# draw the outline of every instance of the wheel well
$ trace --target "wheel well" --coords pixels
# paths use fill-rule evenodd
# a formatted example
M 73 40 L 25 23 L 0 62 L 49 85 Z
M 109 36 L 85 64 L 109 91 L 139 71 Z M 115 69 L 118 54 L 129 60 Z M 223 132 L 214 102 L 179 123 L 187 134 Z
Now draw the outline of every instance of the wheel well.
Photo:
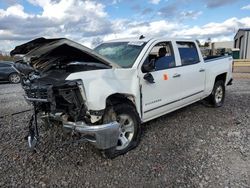
M 8 80 L 10 76 L 10 75 L 15 74 L 19 74 L 16 72 L 12 72 L 8 74 Z
M 135 103 L 134 96 L 125 94 L 115 93 L 117 94 L 113 94 L 109 96 L 106 100 L 106 107 L 109 106 L 125 103 L 126 103 L 136 108 Z
M 227 73 L 223 73 L 219 75 L 218 75 L 215 80 L 215 83 L 220 80 L 222 80 L 225 84 L 226 80 Z
M 19 74 L 16 72 L 10 72 L 8 75 L 8 77 L 13 74 Z

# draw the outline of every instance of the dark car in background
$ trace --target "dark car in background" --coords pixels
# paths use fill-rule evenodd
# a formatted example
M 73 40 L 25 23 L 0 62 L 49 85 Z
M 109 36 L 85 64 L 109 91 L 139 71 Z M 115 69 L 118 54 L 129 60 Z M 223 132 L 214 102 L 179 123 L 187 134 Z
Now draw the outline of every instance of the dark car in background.
M 19 83 L 21 79 L 20 78 L 19 74 L 17 72 L 13 67 L 12 65 L 15 63 L 8 61 L 0 61 L 0 82 L 6 82 L 15 83 Z

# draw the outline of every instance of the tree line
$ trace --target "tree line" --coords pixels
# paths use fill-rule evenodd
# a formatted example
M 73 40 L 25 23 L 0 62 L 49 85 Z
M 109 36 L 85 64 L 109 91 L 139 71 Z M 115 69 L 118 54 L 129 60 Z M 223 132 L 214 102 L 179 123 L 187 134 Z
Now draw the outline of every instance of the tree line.
M 2 54 L 0 52 L 0 61 L 13 61 L 13 58 L 11 56 Z

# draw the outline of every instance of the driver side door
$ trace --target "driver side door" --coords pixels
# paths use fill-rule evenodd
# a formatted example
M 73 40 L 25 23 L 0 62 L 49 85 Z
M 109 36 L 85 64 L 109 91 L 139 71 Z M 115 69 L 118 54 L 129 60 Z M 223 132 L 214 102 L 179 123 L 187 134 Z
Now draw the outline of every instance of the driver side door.
M 143 121 L 147 121 L 154 118 L 162 115 L 177 108 L 180 104 L 179 100 L 182 96 L 182 91 L 180 75 L 178 71 L 179 69 L 178 56 L 174 55 L 174 50 L 175 46 L 171 42 L 167 41 L 161 42 L 156 42 L 150 50 L 148 55 L 144 61 L 146 63 L 150 61 L 155 60 L 156 67 L 153 71 L 147 72 L 142 72 L 140 76 L 141 87 L 142 97 L 142 107 Z M 161 63 L 166 63 L 163 65 L 157 65 L 158 56 L 158 52 L 162 48 L 166 48 L 167 53 L 164 61 L 161 61 Z M 144 79 L 146 74 L 151 74 L 155 83 L 151 83 Z

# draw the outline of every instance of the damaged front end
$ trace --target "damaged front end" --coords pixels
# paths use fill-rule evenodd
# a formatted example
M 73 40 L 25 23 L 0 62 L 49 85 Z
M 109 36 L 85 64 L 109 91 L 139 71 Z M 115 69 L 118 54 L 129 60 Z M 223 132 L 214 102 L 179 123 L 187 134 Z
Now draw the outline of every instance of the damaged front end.
M 71 121 L 79 121 L 83 120 L 88 121 L 86 111 L 87 113 L 87 108 L 85 102 L 83 91 L 83 85 L 81 80 L 65 81 L 61 83 L 57 84 L 50 84 L 52 83 L 45 84 L 41 84 L 38 79 L 38 84 L 30 84 L 29 86 L 22 84 L 26 94 L 25 97 L 26 100 L 35 104 L 38 111 L 43 112 L 46 114 L 63 114 L 67 115 L 67 119 Z
M 29 124 L 29 133 L 28 140 L 30 148 L 34 148 L 39 139 L 39 135 L 37 121 L 37 115 L 41 114 L 45 117 L 59 121 L 64 128 L 73 132 L 81 133 L 82 137 L 81 139 L 89 141 L 95 144 L 98 149 L 107 149 L 116 146 L 119 132 L 119 126 L 117 122 L 112 122 L 107 124 L 95 125 L 91 124 L 89 111 L 86 100 L 86 95 L 83 82 L 81 79 L 71 80 L 67 80 L 68 76 L 73 73 L 102 69 L 108 69 L 116 66 L 104 58 L 87 48 L 79 44 L 67 39 L 49 39 L 39 38 L 17 47 L 11 52 L 11 55 L 23 55 L 22 59 L 16 62 L 14 67 L 20 74 L 22 78 L 22 86 L 25 91 L 25 99 L 34 106 L 34 114 L 33 114 Z

